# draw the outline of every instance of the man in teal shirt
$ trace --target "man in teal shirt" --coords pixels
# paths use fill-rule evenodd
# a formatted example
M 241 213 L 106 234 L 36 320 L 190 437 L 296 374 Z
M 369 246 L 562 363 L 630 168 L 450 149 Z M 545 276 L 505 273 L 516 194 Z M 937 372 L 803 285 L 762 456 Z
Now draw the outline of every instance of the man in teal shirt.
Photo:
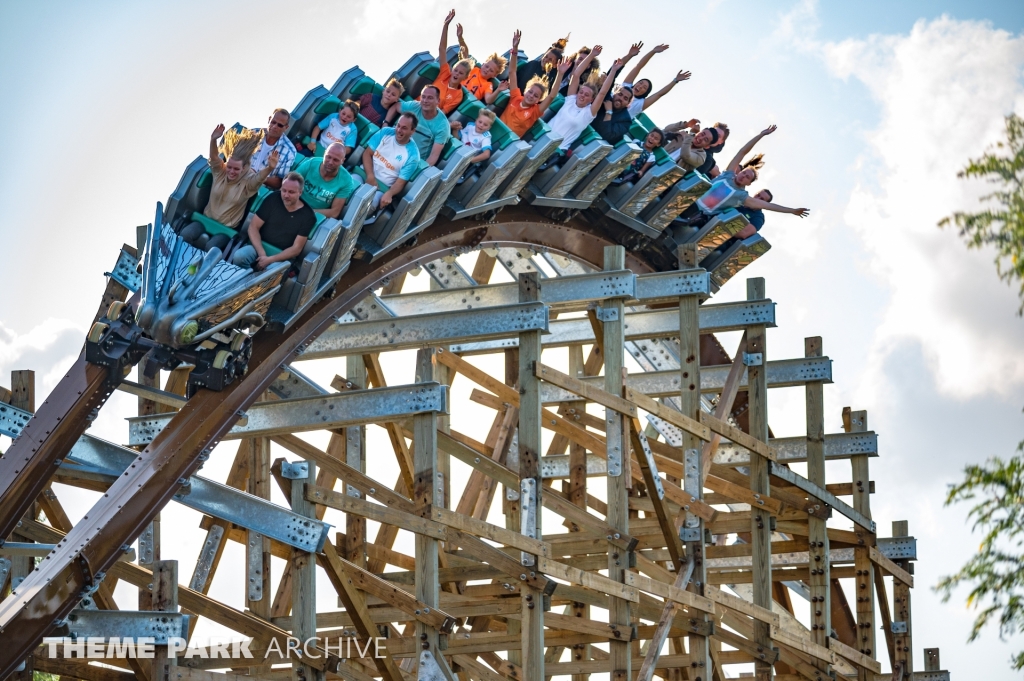
M 340 143 L 332 143 L 321 158 L 308 158 L 299 165 L 296 170 L 305 180 L 301 199 L 316 212 L 330 218 L 340 218 L 345 202 L 355 191 L 358 185 L 343 165 L 346 153 L 344 145 Z
M 426 159 L 428 165 L 435 166 L 439 159 L 443 148 L 450 138 L 451 134 L 449 122 L 443 113 L 438 109 L 439 95 L 438 88 L 431 84 L 423 88 L 419 101 L 411 101 L 397 102 L 388 115 L 389 120 L 394 120 L 398 113 L 410 113 L 416 116 L 418 121 L 413 138 L 419 151 L 421 158 Z

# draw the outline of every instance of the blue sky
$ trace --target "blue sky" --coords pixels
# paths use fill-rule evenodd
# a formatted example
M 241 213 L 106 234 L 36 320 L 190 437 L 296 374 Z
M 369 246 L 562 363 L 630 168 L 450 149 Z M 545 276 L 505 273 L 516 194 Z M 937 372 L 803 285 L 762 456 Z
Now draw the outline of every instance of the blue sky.
M 636 40 L 673 46 L 644 72 L 657 86 L 683 67 L 695 74 L 650 111 L 656 123 L 696 117 L 707 123 L 726 120 L 734 131 L 727 154 L 771 122 L 780 130 L 759 145 L 769 161 L 761 180 L 782 204 L 810 206 L 810 219 L 771 215 L 763 233 L 774 247 L 748 274 L 766 277 L 768 294 L 778 301 L 779 328 L 769 334 L 770 357 L 801 357 L 805 336 L 821 335 L 837 381 L 826 389 L 826 427 L 837 431 L 842 406 L 866 409 L 883 446 L 872 475 L 878 482 L 874 513 L 884 535 L 892 520 L 908 518 L 921 550 L 914 596 L 917 648 L 942 646 L 944 666 L 962 678 L 1012 679 L 1006 662 L 1014 646 L 1000 643 L 992 630 L 979 643 L 964 646 L 972 616 L 958 601 L 943 605 L 928 588 L 977 545 L 964 523 L 965 508 L 942 509 L 943 492 L 965 463 L 1012 451 L 1024 430 L 1024 362 L 1018 350 L 1024 328 L 1013 292 L 996 279 L 989 252 L 967 252 L 954 233 L 934 227 L 944 214 L 972 207 L 982 188 L 956 181 L 955 171 L 998 137 L 1005 113 L 1024 113 L 1024 4 L 1006 2 L 634 2 L 627 21 L 609 21 L 624 3 L 591 3 L 588 8 L 532 1 L 517 3 L 524 48 L 531 55 L 571 29 L 573 45 L 602 43 L 610 60 Z M 44 395 L 78 351 L 120 243 L 134 241 L 134 226 L 151 220 L 156 200 L 166 200 L 186 164 L 206 151 L 209 133 L 217 123 L 259 125 L 276 106 L 292 107 L 307 90 L 357 63 L 381 80 L 415 51 L 436 49 L 441 20 L 450 3 L 416 0 L 355 4 L 306 0 L 287 4 L 264 2 L 5 3 L 0 6 L 0 85 L 10 162 L 0 165 L 0 265 L 8 283 L 0 313 L 0 385 L 13 368 L 34 368 Z M 473 51 L 505 50 L 515 25 L 491 3 L 467 2 L 455 5 Z M 802 433 L 803 391 L 780 390 L 770 396 L 772 428 L 781 436 Z M 94 428 L 99 434 L 121 443 L 133 400 L 115 397 Z M 742 281 L 722 290 L 720 301 L 743 297 Z M 183 566 L 195 557 L 183 536 Z M 281 28 L 294 30 L 290 40 L 280 41 Z

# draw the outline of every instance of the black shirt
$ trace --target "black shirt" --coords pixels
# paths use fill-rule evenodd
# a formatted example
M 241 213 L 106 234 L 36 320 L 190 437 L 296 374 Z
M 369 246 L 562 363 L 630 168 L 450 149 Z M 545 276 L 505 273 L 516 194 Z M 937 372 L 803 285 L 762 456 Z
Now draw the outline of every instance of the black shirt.
M 557 70 L 553 68 L 546 71 L 545 70 L 540 59 L 527 62 L 519 66 L 516 71 L 517 83 L 521 91 L 525 91 L 530 80 L 535 77 L 540 77 L 547 85 L 550 90 L 557 75 Z
M 753 209 L 740 206 L 736 210 L 745 216 L 758 233 L 765 223 L 764 211 L 758 209 Z
M 264 223 L 260 230 L 260 238 L 262 242 L 283 250 L 291 247 L 298 236 L 308 236 L 316 224 L 316 217 L 314 212 L 310 207 L 300 200 L 300 208 L 290 213 L 285 206 L 279 192 L 275 191 L 263 201 L 256 214 Z
M 628 132 L 632 122 L 632 118 L 629 113 L 628 108 L 625 107 L 621 109 L 612 109 L 612 115 L 610 119 L 605 118 L 605 111 L 602 109 L 591 125 L 596 132 L 605 140 L 613 145 L 621 141 Z

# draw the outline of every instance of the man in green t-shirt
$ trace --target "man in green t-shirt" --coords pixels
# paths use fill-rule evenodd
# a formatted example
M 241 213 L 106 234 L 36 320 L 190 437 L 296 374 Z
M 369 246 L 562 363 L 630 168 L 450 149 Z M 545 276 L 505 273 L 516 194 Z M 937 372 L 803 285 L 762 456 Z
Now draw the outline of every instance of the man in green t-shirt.
M 305 180 L 301 199 L 315 211 L 329 218 L 340 218 L 345 202 L 355 191 L 358 185 L 343 165 L 346 153 L 344 145 L 332 142 L 322 158 L 308 158 L 299 165 L 296 170 Z
M 450 123 L 438 107 L 439 99 L 439 89 L 433 85 L 428 85 L 423 88 L 419 101 L 400 101 L 393 105 L 386 118 L 388 122 L 395 120 L 400 113 L 410 113 L 416 116 L 418 121 L 413 138 L 421 157 L 431 166 L 436 166 L 444 146 L 451 137 Z

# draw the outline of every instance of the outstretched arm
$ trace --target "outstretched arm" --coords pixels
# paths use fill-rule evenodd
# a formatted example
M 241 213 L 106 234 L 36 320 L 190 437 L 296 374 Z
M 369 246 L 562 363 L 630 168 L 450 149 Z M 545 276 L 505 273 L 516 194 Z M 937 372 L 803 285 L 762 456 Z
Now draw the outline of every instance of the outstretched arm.
M 224 163 L 219 154 L 218 141 L 223 135 L 225 131 L 225 125 L 219 124 L 211 134 L 210 142 L 209 163 L 212 170 L 219 172 L 223 171 Z
M 557 96 L 559 92 L 557 84 L 562 82 L 565 74 L 571 66 L 571 59 L 564 56 L 557 67 L 557 78 L 555 82 L 556 85 L 551 87 L 545 99 L 540 103 L 539 107 L 542 114 L 548 109 L 550 105 Z
M 739 150 L 727 167 L 727 171 L 738 172 L 741 164 L 745 156 L 753 149 L 757 142 L 764 137 L 773 133 L 777 129 L 776 125 L 772 124 L 749 141 Z
M 641 49 L 643 45 L 642 41 L 632 44 L 630 48 L 625 56 L 621 58 L 623 68 L 631 59 L 639 54 Z
M 456 27 L 457 39 L 460 46 L 460 52 L 459 59 L 466 59 L 471 55 L 467 44 L 464 38 L 463 28 L 460 22 Z
M 766 210 L 783 213 L 793 214 L 803 218 L 809 214 L 809 209 L 805 208 L 791 208 L 783 206 L 752 197 L 748 197 L 744 202 L 744 206 L 751 209 Z
M 605 78 L 601 88 L 595 97 L 594 101 L 591 106 L 592 114 L 596 117 L 605 102 L 605 99 L 614 81 L 615 75 L 624 65 L 623 59 L 617 59 L 610 68 Z M 607 114 L 610 115 L 610 109 Z
M 643 68 L 647 65 L 654 55 L 666 51 L 670 46 L 666 44 L 662 44 L 657 46 L 643 56 L 637 64 L 626 76 L 624 82 L 630 83 L 634 83 Z
M 689 79 L 692 74 L 687 71 L 680 71 L 674 79 L 670 81 L 667 85 L 660 90 L 644 99 L 642 110 L 645 110 L 656 102 L 662 97 L 672 90 L 676 84 Z
M 444 22 L 441 34 L 438 58 L 439 63 L 446 61 L 446 54 L 448 43 L 448 31 L 449 25 L 455 16 L 455 11 L 453 8 L 448 14 Z
M 517 29 L 514 33 L 512 43 L 512 47 L 510 55 L 509 68 L 509 77 L 508 81 L 510 90 L 515 90 L 518 86 L 516 73 L 518 64 L 518 49 L 521 36 L 521 31 Z
M 577 65 L 572 74 L 568 88 L 568 95 L 571 96 L 576 94 L 581 83 L 582 75 L 596 57 L 600 55 L 603 49 L 602 45 L 595 45 L 589 54 L 581 61 Z

